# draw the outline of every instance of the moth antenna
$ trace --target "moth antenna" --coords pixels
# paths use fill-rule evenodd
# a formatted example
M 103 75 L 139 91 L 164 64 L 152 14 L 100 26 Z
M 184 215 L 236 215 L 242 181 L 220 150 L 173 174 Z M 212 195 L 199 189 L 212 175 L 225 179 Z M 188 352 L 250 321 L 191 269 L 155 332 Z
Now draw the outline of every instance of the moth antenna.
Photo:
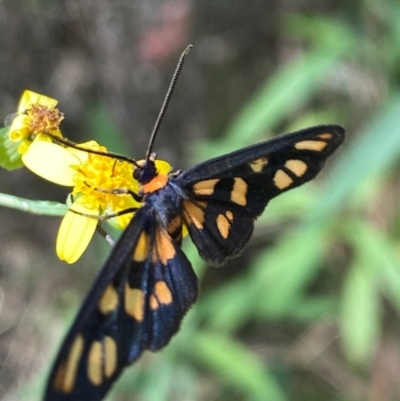
M 139 168 L 143 168 L 137 162 L 136 160 L 127 156 L 112 152 L 104 152 L 86 148 L 85 146 L 79 145 L 72 141 L 66 138 L 62 138 L 47 132 L 46 135 L 50 137 L 56 143 L 65 145 L 73 148 L 79 150 L 87 152 L 93 154 L 95 154 L 116 159 L 128 162 L 134 165 Z
M 148 161 L 151 154 L 156 135 L 159 129 L 164 116 L 168 106 L 175 87 L 186 57 L 190 51 L 193 46 L 194 45 L 190 44 L 186 48 L 181 55 L 174 73 L 168 90 L 156 121 L 151 135 L 146 156 L 146 160 Z

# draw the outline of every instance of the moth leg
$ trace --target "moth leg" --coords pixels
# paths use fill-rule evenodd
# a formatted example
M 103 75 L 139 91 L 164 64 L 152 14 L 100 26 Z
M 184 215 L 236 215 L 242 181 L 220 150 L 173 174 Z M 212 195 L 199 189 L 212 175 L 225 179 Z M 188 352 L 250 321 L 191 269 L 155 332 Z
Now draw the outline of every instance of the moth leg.
M 109 244 L 113 247 L 115 246 L 115 242 L 113 239 L 107 232 L 99 223 L 96 228 L 96 230 Z
M 98 224 L 96 228 L 96 230 L 113 248 L 115 244 L 115 242 L 113 239 L 101 225 L 100 223 L 101 221 L 105 221 L 111 218 L 134 212 L 138 210 L 138 208 L 129 208 L 122 211 L 102 216 L 88 214 L 76 211 L 72 209 L 68 210 L 79 215 L 91 218 L 95 218 L 98 220 Z
M 107 214 L 102 216 L 79 212 L 71 208 L 71 209 L 68 210 L 79 215 L 91 218 L 94 218 L 100 221 L 105 221 L 112 218 L 117 217 L 122 215 L 136 212 L 139 208 L 133 207 L 132 208 L 128 208 L 118 212 Z
M 89 184 L 85 182 L 85 185 L 99 192 L 105 193 L 118 195 L 123 194 L 127 194 L 131 195 L 134 200 L 138 202 L 142 202 L 142 196 L 127 188 L 104 189 L 103 188 L 95 187 L 92 188 Z

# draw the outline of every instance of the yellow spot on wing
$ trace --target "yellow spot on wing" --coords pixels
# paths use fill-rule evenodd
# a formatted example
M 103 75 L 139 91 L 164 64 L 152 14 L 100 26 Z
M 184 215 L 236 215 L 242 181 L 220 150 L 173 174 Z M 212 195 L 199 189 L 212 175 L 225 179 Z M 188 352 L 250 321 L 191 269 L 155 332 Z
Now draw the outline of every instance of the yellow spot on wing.
M 139 289 L 135 288 L 131 288 L 127 283 L 125 286 L 125 300 L 124 304 L 126 313 L 132 317 L 139 322 L 143 321 L 144 316 L 145 296 L 143 291 Z
M 275 185 L 280 189 L 284 189 L 291 185 L 293 181 L 293 179 L 287 174 L 282 170 L 280 168 L 276 173 L 273 180 L 274 180 Z
M 112 337 L 106 335 L 104 344 L 105 352 L 105 374 L 107 378 L 111 377 L 115 371 L 117 367 L 117 345 L 115 341 Z
M 321 133 L 323 134 L 319 134 L 318 137 L 322 139 L 330 139 L 332 138 L 332 134 L 330 133 Z
M 118 305 L 118 295 L 114 287 L 110 284 L 106 289 L 101 298 L 98 305 L 99 310 L 104 314 L 106 314 L 114 310 L 115 310 Z
M 91 346 L 89 352 L 88 357 L 87 374 L 89 379 L 93 385 L 97 386 L 101 384 L 103 380 L 102 369 L 102 345 L 100 341 L 94 341 Z
M 268 164 L 268 160 L 266 157 L 262 157 L 258 159 L 257 159 L 252 162 L 249 163 L 249 164 L 251 168 L 254 172 L 260 172 L 263 170 L 264 166 Z
M 306 172 L 308 167 L 306 163 L 304 161 L 296 159 L 290 159 L 285 163 L 285 167 L 292 171 L 295 175 L 299 177 L 303 176 L 305 172 Z
M 321 151 L 327 146 L 327 142 L 323 141 L 313 140 L 303 140 L 305 141 L 300 141 L 295 144 L 295 148 L 299 150 Z
M 227 210 L 225 213 L 225 214 L 228 219 L 228 220 L 232 221 L 234 217 L 233 213 L 231 212 L 233 211 Z
M 156 310 L 159 306 L 159 304 L 156 297 L 153 295 L 152 294 L 149 298 L 149 305 L 152 310 Z
M 155 295 L 158 301 L 159 302 L 163 304 L 169 304 L 171 303 L 173 299 L 172 294 L 166 283 L 163 281 L 157 281 L 155 285 Z
M 68 393 L 72 391 L 75 384 L 78 367 L 80 359 L 81 358 L 84 346 L 84 340 L 82 335 L 77 335 L 71 347 L 67 360 L 61 364 L 57 371 L 53 385 L 56 390 L 61 392 Z
M 147 259 L 149 251 L 149 247 L 150 241 L 149 236 L 144 232 L 142 232 L 134 250 L 133 256 L 133 260 L 137 262 L 141 262 Z
M 184 206 L 183 204 L 185 217 L 188 224 L 191 222 L 199 229 L 203 229 L 203 227 L 205 219 L 205 214 L 204 210 L 200 207 L 189 201 L 184 201 Z M 198 203 L 202 206 L 206 206 L 204 202 Z
M 234 183 L 233 188 L 230 195 L 231 201 L 232 201 L 240 205 L 245 206 L 247 203 L 246 197 L 247 191 L 247 187 L 248 187 L 245 181 L 241 178 L 234 178 Z
M 231 226 L 230 223 L 227 218 L 224 214 L 219 214 L 216 221 L 217 223 L 217 227 L 222 237 L 225 239 L 228 237 Z
M 219 179 L 211 179 L 207 180 L 201 181 L 193 185 L 193 191 L 198 195 L 208 196 L 213 194 L 216 185 L 219 181 Z
M 163 231 L 157 229 L 156 234 L 156 244 L 158 257 L 159 257 L 162 263 L 162 264 L 166 265 L 168 260 L 173 259 L 175 255 L 175 249 L 171 239 L 167 233 Z
M 174 218 L 172 219 L 168 226 L 168 230 L 167 230 L 169 234 L 173 234 L 179 229 L 181 229 L 182 223 L 182 219 L 180 215 L 178 215 Z

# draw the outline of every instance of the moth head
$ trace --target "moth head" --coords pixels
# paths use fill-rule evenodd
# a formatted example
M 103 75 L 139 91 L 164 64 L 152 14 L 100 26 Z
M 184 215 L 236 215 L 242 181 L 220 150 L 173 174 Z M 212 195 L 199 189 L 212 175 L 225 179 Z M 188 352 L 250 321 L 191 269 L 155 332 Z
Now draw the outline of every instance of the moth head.
M 133 178 L 143 185 L 149 182 L 158 174 L 155 161 L 156 159 L 156 153 L 151 153 L 148 159 L 140 160 L 136 163 L 133 174 Z

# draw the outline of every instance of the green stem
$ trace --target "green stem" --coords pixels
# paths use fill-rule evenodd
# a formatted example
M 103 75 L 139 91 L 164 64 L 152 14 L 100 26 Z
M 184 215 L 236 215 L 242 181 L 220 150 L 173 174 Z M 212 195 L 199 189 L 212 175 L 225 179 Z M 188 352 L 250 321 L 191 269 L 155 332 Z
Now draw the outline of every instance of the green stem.
M 16 197 L 11 195 L 0 193 L 0 206 L 3 206 L 16 209 L 35 214 L 45 215 L 52 216 L 63 216 L 67 210 L 67 205 L 56 202 L 48 201 L 38 201 L 30 200 L 23 198 Z

